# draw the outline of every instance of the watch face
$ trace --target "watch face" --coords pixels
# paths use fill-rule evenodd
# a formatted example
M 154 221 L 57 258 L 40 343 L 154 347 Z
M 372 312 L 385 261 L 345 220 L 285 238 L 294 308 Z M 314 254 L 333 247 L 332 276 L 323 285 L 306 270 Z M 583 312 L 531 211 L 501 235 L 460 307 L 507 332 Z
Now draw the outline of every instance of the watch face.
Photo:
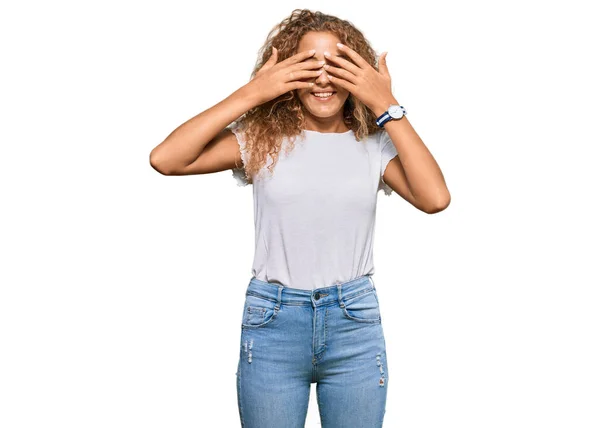
M 402 117 L 404 113 L 403 112 L 402 108 L 398 105 L 392 105 L 388 110 L 388 112 L 392 118 L 397 119 Z

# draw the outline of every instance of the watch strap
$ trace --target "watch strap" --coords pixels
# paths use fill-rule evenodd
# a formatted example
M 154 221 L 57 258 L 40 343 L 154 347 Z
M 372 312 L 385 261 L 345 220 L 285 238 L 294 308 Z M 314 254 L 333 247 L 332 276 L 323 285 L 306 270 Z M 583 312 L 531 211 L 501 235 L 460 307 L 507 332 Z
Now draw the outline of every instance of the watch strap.
M 385 123 L 386 123 L 391 120 L 392 120 L 392 118 L 387 111 L 377 118 L 376 123 L 379 127 L 383 128 Z

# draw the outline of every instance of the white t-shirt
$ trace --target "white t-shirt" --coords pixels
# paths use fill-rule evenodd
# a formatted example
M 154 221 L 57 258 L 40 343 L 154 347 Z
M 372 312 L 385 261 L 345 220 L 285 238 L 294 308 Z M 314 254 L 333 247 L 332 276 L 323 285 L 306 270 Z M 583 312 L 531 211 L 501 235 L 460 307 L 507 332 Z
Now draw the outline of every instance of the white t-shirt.
M 352 130 L 342 133 L 324 133 L 306 130 L 296 137 L 295 146 L 288 155 L 284 150 L 289 141 L 285 137 L 272 176 L 265 168 L 273 163 L 270 156 L 258 175 L 253 176 L 254 219 L 255 227 L 255 251 L 251 275 L 263 281 L 278 283 L 288 287 L 310 290 L 349 281 L 367 274 L 374 274 L 373 251 L 377 196 L 379 189 L 389 196 L 393 190 L 383 182 L 382 176 L 389 161 L 398 154 L 387 132 L 383 129 L 357 142 Z M 250 154 L 245 151 L 245 141 L 238 122 L 228 128 L 236 135 L 244 166 Z M 242 168 L 235 168 L 231 170 L 239 186 L 249 185 Z

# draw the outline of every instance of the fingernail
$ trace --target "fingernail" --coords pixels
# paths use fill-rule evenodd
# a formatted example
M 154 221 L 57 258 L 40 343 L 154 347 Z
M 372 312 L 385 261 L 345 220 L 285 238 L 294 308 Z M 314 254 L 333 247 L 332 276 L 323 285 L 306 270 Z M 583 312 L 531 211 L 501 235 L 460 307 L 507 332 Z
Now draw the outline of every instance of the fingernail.
M 316 51 L 317 50 L 313 49 L 309 51 L 311 53 L 309 54 L 314 54 Z
M 345 46 L 341 43 L 337 43 L 337 45 L 339 48 L 343 48 Z
M 330 53 L 328 51 L 324 51 L 324 56 L 329 57 L 330 57 Z

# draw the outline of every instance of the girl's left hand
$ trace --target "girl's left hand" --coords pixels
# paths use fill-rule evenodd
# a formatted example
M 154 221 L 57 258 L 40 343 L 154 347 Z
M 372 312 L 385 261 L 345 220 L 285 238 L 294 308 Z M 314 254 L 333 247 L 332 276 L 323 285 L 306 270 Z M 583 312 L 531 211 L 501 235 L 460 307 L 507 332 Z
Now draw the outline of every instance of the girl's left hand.
M 329 54 L 325 57 L 339 66 L 337 67 L 326 65 L 324 67 L 328 74 L 327 76 L 333 84 L 337 85 L 350 92 L 377 115 L 386 110 L 391 103 L 396 103 L 391 90 L 391 79 L 385 59 L 387 52 L 380 55 L 379 66 L 379 72 L 373 67 L 356 52 L 349 47 L 341 44 L 337 44 L 340 51 L 348 56 L 354 63 L 340 57 Z

